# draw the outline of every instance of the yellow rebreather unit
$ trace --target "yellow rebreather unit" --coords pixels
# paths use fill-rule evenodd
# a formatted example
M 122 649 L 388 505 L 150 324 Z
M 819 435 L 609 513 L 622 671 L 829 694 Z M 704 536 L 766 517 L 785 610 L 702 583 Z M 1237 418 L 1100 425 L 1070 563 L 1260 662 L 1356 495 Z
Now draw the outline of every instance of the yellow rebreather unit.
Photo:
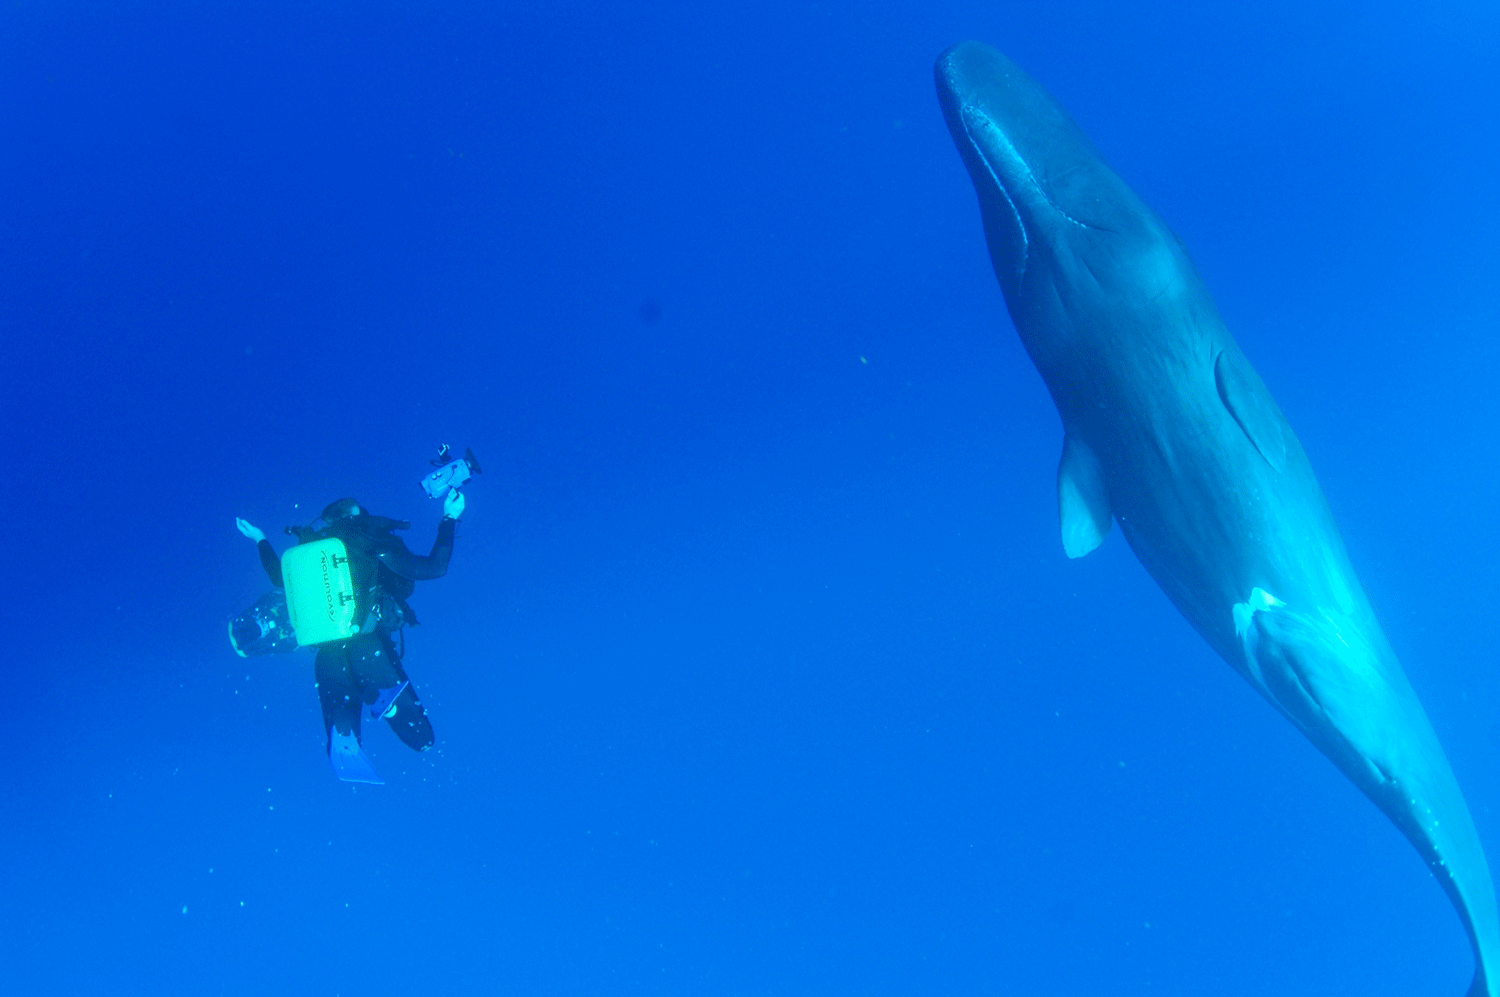
M 356 609 L 355 591 L 346 547 L 340 539 L 330 538 L 296 546 L 286 551 L 280 560 L 290 621 L 299 646 L 308 646 L 346 639 L 359 631 L 354 621 Z

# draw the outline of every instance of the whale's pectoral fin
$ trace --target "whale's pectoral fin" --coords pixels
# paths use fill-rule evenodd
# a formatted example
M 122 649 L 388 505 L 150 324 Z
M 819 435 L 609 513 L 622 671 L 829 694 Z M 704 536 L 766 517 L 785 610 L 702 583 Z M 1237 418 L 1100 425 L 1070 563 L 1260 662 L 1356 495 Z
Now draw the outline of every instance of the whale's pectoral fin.
M 1065 437 L 1064 448 L 1058 471 L 1058 495 L 1063 545 L 1069 558 L 1078 558 L 1097 548 L 1112 527 L 1112 511 L 1100 461 L 1091 448 L 1069 435 Z
M 1214 371 L 1217 390 L 1222 403 L 1248 438 L 1267 462 L 1280 473 L 1285 470 L 1287 445 L 1283 419 L 1257 375 L 1237 350 L 1231 348 L 1221 352 L 1216 359 Z

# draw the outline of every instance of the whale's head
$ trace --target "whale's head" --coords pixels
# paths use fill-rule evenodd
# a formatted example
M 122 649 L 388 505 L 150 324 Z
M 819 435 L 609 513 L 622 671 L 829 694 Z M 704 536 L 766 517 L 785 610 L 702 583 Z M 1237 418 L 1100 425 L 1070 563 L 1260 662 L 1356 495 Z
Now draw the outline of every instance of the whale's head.
M 1081 259 L 1097 272 L 1109 268 L 1111 259 L 1173 238 L 1150 211 L 1101 159 L 1096 149 L 1055 99 L 1003 54 L 983 44 L 971 41 L 952 46 L 938 58 L 935 69 L 937 88 L 944 115 L 978 193 L 992 261 L 1008 300 L 1014 301 L 1029 267 L 1041 257 Z

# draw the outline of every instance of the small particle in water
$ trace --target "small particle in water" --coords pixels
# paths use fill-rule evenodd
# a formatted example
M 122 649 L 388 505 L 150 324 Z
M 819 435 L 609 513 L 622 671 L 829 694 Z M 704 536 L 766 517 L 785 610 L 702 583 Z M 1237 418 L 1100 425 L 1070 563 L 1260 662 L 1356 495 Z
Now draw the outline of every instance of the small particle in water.
M 181 909 L 181 914 L 186 915 L 188 911 L 187 905 L 183 905 Z

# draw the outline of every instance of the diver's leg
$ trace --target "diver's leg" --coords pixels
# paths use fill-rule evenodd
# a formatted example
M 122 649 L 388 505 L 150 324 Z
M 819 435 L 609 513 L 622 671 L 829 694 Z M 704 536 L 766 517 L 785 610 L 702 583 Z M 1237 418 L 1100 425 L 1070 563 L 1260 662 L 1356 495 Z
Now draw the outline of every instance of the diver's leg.
M 372 721 L 384 715 L 405 687 L 407 681 L 394 648 L 387 635 L 380 633 L 359 636 L 350 641 L 350 666 L 355 681 L 358 685 L 363 715 Z
M 319 646 L 315 663 L 315 675 L 325 729 L 331 739 L 335 731 L 342 734 L 351 734 L 357 739 L 361 734 L 359 689 L 349 669 L 348 655 L 344 643 Z
M 418 700 L 413 686 L 408 682 L 384 716 L 391 728 L 401 741 L 414 750 L 425 751 L 433 746 L 435 738 L 427 713 Z
M 397 737 L 406 745 L 416 751 L 425 751 L 433 746 L 435 739 L 429 718 L 406 674 L 401 659 L 388 635 L 382 633 L 383 660 L 390 664 L 398 684 L 386 687 L 385 691 L 391 698 L 382 700 L 380 713 L 376 714 L 384 717 Z
M 433 746 L 434 738 L 430 722 L 407 677 L 394 645 L 386 633 L 361 635 L 349 641 L 349 666 L 358 688 L 362 713 L 370 719 L 383 716 L 400 740 L 414 750 L 422 751 Z
M 390 655 L 390 660 L 396 667 L 396 675 L 401 676 L 401 691 L 384 714 L 387 723 L 401 742 L 413 751 L 427 751 L 437 739 L 432 731 L 432 721 L 428 719 L 428 712 L 417 697 L 417 688 L 407 677 L 407 668 L 396 651 L 396 646 L 386 636 L 386 650 Z
M 372 784 L 383 783 L 364 754 L 360 744 L 361 722 L 361 704 L 358 686 L 351 671 L 348 642 L 319 647 L 315 665 L 319 697 L 326 729 L 328 757 L 337 777 L 343 781 Z

